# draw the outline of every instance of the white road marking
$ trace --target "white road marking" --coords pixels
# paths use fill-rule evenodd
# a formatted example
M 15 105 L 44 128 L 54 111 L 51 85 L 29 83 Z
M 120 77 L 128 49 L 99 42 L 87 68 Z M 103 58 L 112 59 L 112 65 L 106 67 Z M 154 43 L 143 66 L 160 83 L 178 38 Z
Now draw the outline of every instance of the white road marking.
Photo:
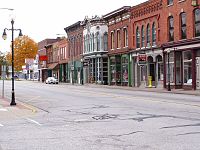
M 41 126 L 43 125 L 38 122 L 32 119 L 28 118 L 26 118 L 27 120 L 40 126 Z
M 0 124 L 0 127 L 3 127 L 5 125 Z
M 0 111 L 9 111 L 7 109 L 3 108 L 1 108 Z

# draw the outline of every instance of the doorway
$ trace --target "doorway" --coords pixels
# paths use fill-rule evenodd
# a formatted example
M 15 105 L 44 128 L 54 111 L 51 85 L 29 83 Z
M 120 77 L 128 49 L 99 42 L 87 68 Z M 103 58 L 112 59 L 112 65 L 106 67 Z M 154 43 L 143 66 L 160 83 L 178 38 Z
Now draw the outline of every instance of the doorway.
M 200 89 L 200 57 L 196 57 L 196 89 Z

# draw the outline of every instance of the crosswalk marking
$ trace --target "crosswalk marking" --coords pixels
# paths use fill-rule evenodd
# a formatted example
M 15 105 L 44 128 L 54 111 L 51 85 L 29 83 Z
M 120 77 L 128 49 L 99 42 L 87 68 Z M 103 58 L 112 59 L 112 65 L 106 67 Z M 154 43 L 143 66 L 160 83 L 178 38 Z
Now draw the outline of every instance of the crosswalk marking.
M 27 120 L 40 126 L 41 126 L 43 125 L 38 122 L 32 119 L 28 118 L 27 119 Z
M 0 111 L 8 111 L 8 110 L 4 108 L 0 108 Z

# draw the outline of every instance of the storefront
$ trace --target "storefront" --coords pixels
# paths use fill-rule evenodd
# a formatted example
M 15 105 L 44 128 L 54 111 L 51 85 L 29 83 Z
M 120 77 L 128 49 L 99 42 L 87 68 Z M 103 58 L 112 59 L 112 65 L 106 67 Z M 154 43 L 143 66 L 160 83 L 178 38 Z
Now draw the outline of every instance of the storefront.
M 158 49 L 154 49 L 156 50 L 135 51 L 132 54 L 132 69 L 133 67 L 132 76 L 133 80 L 132 81 L 132 86 L 137 87 L 147 87 L 152 88 L 152 87 L 156 88 L 159 87 L 163 87 L 163 79 L 164 75 L 163 62 L 163 57 L 162 50 Z
M 165 77 L 164 82 L 165 88 L 168 88 L 168 85 L 170 85 L 170 88 L 179 89 L 188 89 L 193 90 L 200 89 L 199 85 L 200 77 L 200 65 L 199 67 L 200 61 L 200 46 L 199 41 L 196 40 L 192 41 L 185 41 L 185 43 L 176 43 L 172 46 L 168 44 L 164 45 L 163 44 L 163 49 L 165 61 L 165 68 L 164 66 Z
M 109 57 L 109 63 L 110 77 L 109 84 L 112 85 L 117 85 L 126 86 L 130 85 L 131 81 L 130 76 L 130 64 L 129 66 L 130 62 L 129 55 L 127 54 L 123 54 L 125 55 L 117 55 Z
M 85 62 L 86 65 L 82 64 L 84 65 L 83 71 L 84 79 L 84 83 L 90 83 L 103 84 L 107 84 L 108 82 L 108 60 L 107 55 L 92 55 L 84 58 Z

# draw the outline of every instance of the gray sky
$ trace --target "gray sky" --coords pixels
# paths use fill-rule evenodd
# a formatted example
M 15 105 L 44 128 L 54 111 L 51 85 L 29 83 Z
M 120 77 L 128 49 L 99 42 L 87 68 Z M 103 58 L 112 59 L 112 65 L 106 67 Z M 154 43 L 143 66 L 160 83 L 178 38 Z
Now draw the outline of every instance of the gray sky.
M 55 34 L 65 34 L 64 28 L 78 21 L 83 20 L 85 16 L 91 17 L 95 15 L 102 16 L 123 6 L 133 6 L 148 0 L 98 0 L 100 1 L 94 0 L 69 0 L 71 1 L 63 0 L 6 0 L 2 0 L 1 3 L 0 8 L 13 8 L 14 10 L 13 12 L 8 10 L 0 10 L 0 51 L 6 52 L 10 50 L 11 35 L 11 31 L 7 31 L 8 38 L 5 42 L 2 38 L 3 28 L 11 28 L 11 24 L 10 21 L 12 16 L 14 16 L 15 20 L 14 28 L 18 29 L 18 28 L 22 29 L 22 34 L 30 36 L 36 43 L 46 38 L 55 38 L 58 36 Z M 15 30 L 14 34 L 16 38 L 20 32 L 16 31 Z

